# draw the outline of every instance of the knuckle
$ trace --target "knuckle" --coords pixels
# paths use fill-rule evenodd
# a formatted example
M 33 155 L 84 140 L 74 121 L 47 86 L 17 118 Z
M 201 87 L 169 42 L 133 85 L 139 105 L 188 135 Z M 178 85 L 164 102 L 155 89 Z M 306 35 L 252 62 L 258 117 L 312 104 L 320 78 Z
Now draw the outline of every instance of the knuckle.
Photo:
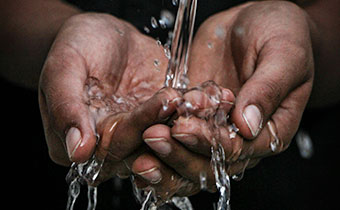
M 267 80 L 263 85 L 261 89 L 260 90 L 261 95 L 262 93 L 263 98 L 263 102 L 269 104 L 279 104 L 279 103 L 281 99 L 281 95 L 282 89 L 278 82 L 270 80 Z

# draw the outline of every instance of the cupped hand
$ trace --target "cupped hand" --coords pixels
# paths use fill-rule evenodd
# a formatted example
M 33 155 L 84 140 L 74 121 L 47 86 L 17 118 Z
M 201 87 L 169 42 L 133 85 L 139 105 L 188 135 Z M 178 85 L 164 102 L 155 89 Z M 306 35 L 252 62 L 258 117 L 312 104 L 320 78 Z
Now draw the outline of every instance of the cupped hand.
M 164 100 L 170 101 L 178 97 L 177 92 L 170 89 L 162 89 L 167 64 L 167 60 L 162 47 L 157 44 L 155 40 L 141 34 L 131 25 L 110 15 L 90 13 L 75 16 L 69 19 L 60 30 L 48 55 L 40 78 L 39 101 L 46 139 L 49 150 L 50 157 L 56 162 L 63 165 L 68 165 L 72 162 L 83 162 L 89 159 L 94 152 L 99 159 L 106 159 L 99 180 L 104 180 L 120 173 L 130 173 L 124 161 L 134 154 L 143 153 L 142 138 L 142 131 L 154 123 L 164 121 L 174 110 L 170 105 L 168 110 L 162 110 L 162 104 Z
M 192 73 L 191 80 L 194 85 L 204 80 L 211 79 L 223 87 L 231 89 L 236 97 L 235 104 L 229 120 L 239 129 L 239 133 L 244 140 L 240 155 L 244 158 L 259 158 L 281 152 L 287 148 L 296 132 L 301 118 L 311 92 L 314 72 L 312 46 L 310 35 L 310 29 L 307 17 L 303 10 L 290 2 L 260 2 L 246 4 L 218 14 L 211 17 L 202 25 L 195 38 L 192 51 L 191 64 L 189 73 Z M 205 74 L 198 75 L 195 69 L 200 69 Z
M 189 71 L 190 84 L 193 87 L 207 80 L 213 80 L 220 86 L 231 90 L 235 95 L 234 106 L 230 114 L 229 124 L 220 129 L 222 140 L 222 144 L 226 152 L 229 175 L 238 175 L 247 167 L 253 167 L 261 158 L 282 152 L 288 147 L 297 130 L 312 88 L 314 69 L 312 48 L 308 18 L 304 12 L 294 4 L 286 2 L 260 2 L 258 3 L 248 3 L 215 15 L 205 21 L 195 36 L 191 51 Z M 152 148 L 156 155 L 179 174 L 191 181 L 192 187 L 183 194 L 189 195 L 199 190 L 199 172 L 209 168 L 211 164 L 208 160 L 211 143 L 211 136 L 207 135 L 206 123 L 197 116 L 188 118 L 184 116 L 178 119 L 172 128 L 156 125 L 151 127 L 144 132 L 144 141 Z M 170 148 L 176 148 L 164 155 L 161 147 L 155 147 L 156 143 L 165 143 L 171 144 Z M 214 176 L 207 174 L 209 189 L 213 189 Z M 143 166 L 138 158 L 134 164 L 135 170 L 139 170 Z M 156 188 L 164 189 L 166 185 L 171 185 L 172 180 L 166 180 L 161 187 L 156 184 Z M 229 134 L 239 129 L 237 135 Z M 229 128 L 233 123 L 237 129 Z M 152 162 L 157 165 L 157 161 L 150 161 L 149 168 Z M 150 132 L 151 128 L 159 131 Z M 184 160 L 181 164 L 180 159 Z

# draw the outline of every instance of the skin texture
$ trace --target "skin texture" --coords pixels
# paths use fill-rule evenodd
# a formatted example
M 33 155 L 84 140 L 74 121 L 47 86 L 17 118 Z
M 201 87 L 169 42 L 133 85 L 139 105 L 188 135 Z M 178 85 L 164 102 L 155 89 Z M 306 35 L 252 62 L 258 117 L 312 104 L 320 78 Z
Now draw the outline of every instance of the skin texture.
M 72 161 L 83 162 L 87 160 L 94 151 L 94 147 L 96 143 L 96 132 L 105 139 L 109 139 L 104 132 L 112 128 L 107 128 L 107 124 L 120 121 L 115 128 L 117 132 L 123 128 L 131 132 L 123 131 L 127 139 L 134 139 L 133 151 L 138 147 L 138 130 L 143 130 L 153 121 L 161 121 L 166 115 L 159 112 L 163 99 L 170 100 L 178 95 L 172 90 L 162 90 L 153 98 L 146 102 L 156 92 L 161 89 L 163 83 L 167 60 L 163 52 L 163 48 L 159 47 L 154 40 L 141 34 L 129 24 L 108 15 L 90 14 L 83 14 L 68 20 L 61 29 L 50 51 L 44 66 L 40 80 L 39 99 L 47 141 L 52 159 L 60 164 L 67 165 Z M 129 143 L 125 142 L 111 152 L 118 161 L 130 154 L 128 149 L 123 147 Z M 159 66 L 155 67 L 152 60 L 145 62 L 151 57 L 159 60 Z M 102 142 L 103 150 L 109 150 L 110 142 Z M 119 102 L 119 97 L 124 97 L 125 105 Z M 151 114 L 145 118 L 146 112 Z M 101 149 L 99 153 L 106 155 Z M 69 129 L 74 134 L 68 134 Z M 141 105 L 146 103 L 145 108 Z
M 213 80 L 222 87 L 229 88 L 236 96 L 236 100 L 229 100 L 235 105 L 231 114 L 231 121 L 240 129 L 236 139 L 230 139 L 228 130 L 226 126 L 220 128 L 230 174 L 240 174 L 245 167 L 253 167 L 261 158 L 282 152 L 286 149 L 298 128 L 301 117 L 308 100 L 312 87 L 314 67 L 309 25 L 305 13 L 299 8 L 292 4 L 283 2 L 277 3 L 270 2 L 258 4 L 248 4 L 213 16 L 203 23 L 195 37 L 192 49 L 189 74 L 192 85 L 196 85 L 203 81 Z M 175 148 L 169 155 L 174 159 L 181 154 L 194 152 L 204 159 L 200 162 L 202 165 L 196 167 L 196 175 L 185 176 L 186 172 L 182 172 L 182 167 L 195 163 L 168 160 L 163 154 L 158 157 L 185 177 L 191 177 L 192 182 L 198 184 L 197 180 L 204 164 L 209 165 L 209 153 L 211 138 L 206 135 L 205 122 L 196 117 L 180 117 L 169 131 L 159 125 L 154 126 L 145 131 L 144 136 L 152 139 L 153 132 L 157 134 L 155 138 L 162 136 Z M 252 131 L 244 115 L 247 105 L 256 106 L 260 111 L 261 119 L 256 132 Z M 273 152 L 270 146 L 272 141 L 277 141 L 277 148 Z M 214 185 L 213 176 L 209 175 L 207 183 Z M 174 139 L 182 143 L 181 148 L 177 150 Z M 159 133 L 161 129 L 165 130 L 163 134 Z M 139 158 L 133 165 L 138 165 Z M 206 71 L 199 75 L 198 71 Z M 154 186 L 158 189 L 162 187 Z
M 128 23 L 108 15 L 89 13 L 77 15 L 80 11 L 57 0 L 28 2 L 20 0 L 2 1 L 0 15 L 6 24 L 0 25 L 5 33 L 1 40 L 4 47 L 0 49 L 1 56 L 7 62 L 1 62 L 1 76 L 27 87 L 36 87 L 39 76 L 39 102 L 50 156 L 56 163 L 67 166 L 73 161 L 84 162 L 94 153 L 106 162 L 95 185 L 115 175 L 125 177 L 135 173 L 137 185 L 143 187 L 151 186 L 155 188 L 159 196 L 165 199 L 172 195 L 190 195 L 199 191 L 199 171 L 209 171 L 211 138 L 202 119 L 203 111 L 215 106 L 204 95 L 193 92 L 183 95 L 172 89 L 162 89 L 167 62 L 163 50 L 154 39 L 144 36 Z M 240 173 L 245 167 L 253 167 L 261 158 L 281 152 L 287 148 L 298 127 L 301 116 L 311 93 L 314 73 L 314 61 L 316 78 L 310 106 L 324 107 L 339 101 L 338 71 L 334 70 L 338 65 L 339 42 L 339 2 L 335 0 L 308 3 L 306 9 L 311 17 L 295 5 L 287 2 L 277 1 L 251 3 L 239 6 L 213 16 L 204 22 L 195 36 L 191 52 L 189 75 L 192 87 L 213 79 L 222 90 L 222 104 L 216 109 L 230 115 L 230 122 L 221 125 L 220 132 L 224 140 L 223 145 L 227 155 L 228 170 L 231 175 Z M 187 100 L 196 105 L 196 109 L 191 110 L 189 118 L 181 113 L 181 104 Z M 253 121 L 244 117 L 249 104 L 259 110 L 251 116 L 260 116 L 260 120 Z M 231 140 L 229 128 L 232 122 L 241 130 Z M 212 173 L 207 173 L 209 191 L 215 191 Z M 269 145 L 274 140 L 278 140 L 278 149 L 273 153 Z M 162 110 L 162 103 L 169 101 L 169 107 L 166 111 Z M 151 58 L 157 59 L 158 67 Z M 43 20 L 37 25 L 35 19 Z M 41 65 L 46 61 L 40 75 Z M 7 43 L 16 43 L 13 47 Z M 33 77 L 24 76 L 23 72 Z M 50 49 L 46 59 L 46 52 Z

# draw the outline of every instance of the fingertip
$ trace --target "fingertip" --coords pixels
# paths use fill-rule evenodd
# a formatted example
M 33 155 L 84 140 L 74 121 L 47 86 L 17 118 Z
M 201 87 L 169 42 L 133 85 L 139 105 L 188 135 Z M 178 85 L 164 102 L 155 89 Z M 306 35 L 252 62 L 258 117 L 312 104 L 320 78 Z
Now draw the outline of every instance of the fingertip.
M 143 154 L 140 156 L 133 162 L 132 167 L 132 171 L 135 175 L 136 174 L 152 184 L 156 184 L 160 182 L 162 180 L 162 176 L 158 162 L 154 158 L 147 154 Z
M 231 121 L 236 125 L 239 130 L 240 134 L 247 139 L 253 139 L 258 136 L 262 129 L 263 125 L 263 115 L 261 110 L 258 105 L 251 104 L 243 106 L 243 107 L 238 104 L 236 104 L 235 108 L 231 116 Z
M 166 125 L 160 124 L 156 124 L 146 129 L 143 133 L 143 139 L 146 139 L 156 137 L 164 137 L 168 138 L 170 135 L 170 128 Z
M 144 130 L 148 127 L 156 122 L 163 122 L 169 118 L 176 110 L 177 104 L 180 103 L 181 98 L 180 94 L 175 90 L 171 88 L 163 88 L 141 105 L 134 110 L 131 114 L 130 119 L 133 123 L 136 128 L 140 130 Z
M 235 97 L 232 91 L 231 90 L 226 88 L 220 87 L 221 89 L 221 102 L 224 103 L 230 104 L 233 105 L 235 100 Z
M 92 155 L 95 149 L 96 143 L 96 137 L 94 133 L 92 132 L 87 132 L 78 128 L 74 127 L 71 127 L 68 131 L 66 137 L 66 145 L 69 158 L 72 162 L 82 163 L 87 161 Z

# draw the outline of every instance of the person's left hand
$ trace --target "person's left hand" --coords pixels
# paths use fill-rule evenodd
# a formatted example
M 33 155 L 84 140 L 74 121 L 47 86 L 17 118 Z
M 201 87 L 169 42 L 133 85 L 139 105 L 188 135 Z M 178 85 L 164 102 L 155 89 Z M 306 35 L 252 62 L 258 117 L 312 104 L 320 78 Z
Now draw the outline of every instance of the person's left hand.
M 229 175 L 239 174 L 247 167 L 254 166 L 261 158 L 282 152 L 287 148 L 298 128 L 301 117 L 308 100 L 312 87 L 314 66 L 309 24 L 308 18 L 304 12 L 292 3 L 284 2 L 261 2 L 246 4 L 215 15 L 208 19 L 200 28 L 196 35 L 191 52 L 189 76 L 192 87 L 208 80 L 213 80 L 222 87 L 231 89 L 236 96 L 235 105 L 230 115 L 230 120 L 240 130 L 235 138 L 230 138 L 228 126 L 221 128 L 222 144 L 226 152 Z M 134 162 L 132 170 L 137 172 L 143 169 L 143 163 L 147 162 L 149 166 L 159 166 L 164 163 L 172 168 L 185 179 L 190 180 L 191 187 L 181 191 L 180 195 L 189 195 L 199 190 L 199 172 L 208 170 L 207 181 L 209 189 L 214 189 L 214 178 L 210 169 L 210 157 L 211 137 L 206 134 L 206 123 L 197 117 L 188 117 L 183 116 L 178 119 L 172 128 L 162 125 L 154 125 L 147 129 L 143 134 L 144 139 L 160 160 L 150 156 L 142 156 Z M 141 187 L 150 185 L 166 193 L 167 186 L 176 180 L 163 180 L 162 185 L 153 185 L 146 181 Z M 199 104 L 200 99 L 193 97 L 186 98 L 193 103 L 197 102 L 200 109 L 208 108 L 209 103 Z M 230 100 L 225 99 L 233 103 L 233 94 L 227 94 Z M 165 152 L 163 148 L 171 148 Z

